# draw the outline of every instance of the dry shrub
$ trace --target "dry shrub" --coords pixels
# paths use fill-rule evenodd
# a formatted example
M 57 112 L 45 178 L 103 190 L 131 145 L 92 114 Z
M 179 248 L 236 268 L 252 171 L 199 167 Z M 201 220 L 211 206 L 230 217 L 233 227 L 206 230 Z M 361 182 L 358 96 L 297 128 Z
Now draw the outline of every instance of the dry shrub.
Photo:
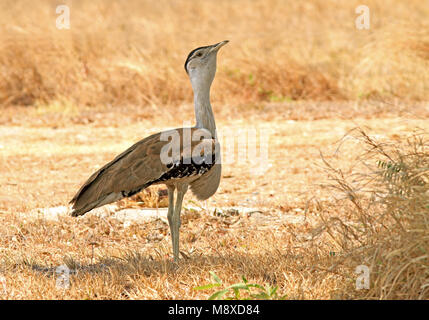
M 255 64 L 252 61 L 253 58 L 248 57 L 246 62 L 241 62 L 243 67 L 236 70 L 227 70 L 227 74 L 230 84 L 229 94 L 235 96 L 240 96 L 241 102 L 249 102 L 262 101 L 279 102 L 295 100 L 336 100 L 345 98 L 336 84 L 336 80 L 325 74 L 315 66 L 302 65 L 298 62 L 284 57 L 272 63 L 266 64 L 262 61 Z
M 429 67 L 429 25 L 425 23 L 411 23 L 403 24 L 399 23 L 381 28 L 378 32 L 372 34 L 368 42 L 359 52 L 357 56 L 357 62 L 350 72 L 349 76 L 344 78 L 344 87 L 349 89 L 354 97 L 382 99 L 392 97 L 401 99 L 406 98 L 410 100 L 427 100 L 429 89 L 429 76 L 426 71 Z
M 129 198 L 126 198 L 120 201 L 120 208 L 128 208 L 133 207 L 137 208 L 141 207 L 148 208 L 159 208 L 168 207 L 168 196 L 167 189 L 163 189 L 159 187 L 150 187 Z
M 367 147 L 366 151 L 359 159 L 359 163 L 347 174 L 342 170 L 336 168 L 325 160 L 326 169 L 332 182 L 329 187 L 337 191 L 338 198 L 336 204 L 329 208 L 330 213 L 321 215 L 323 226 L 330 238 L 344 255 L 344 264 L 354 268 L 360 264 L 367 265 L 371 272 L 371 288 L 362 293 L 362 297 L 376 299 L 429 299 L 429 283 L 428 279 L 429 265 L 429 156 L 427 132 L 416 132 L 401 144 L 382 143 L 367 135 L 362 129 L 358 129 L 357 138 Z M 354 292 L 354 288 L 346 287 L 345 291 Z M 338 210 L 344 211 L 336 214 Z

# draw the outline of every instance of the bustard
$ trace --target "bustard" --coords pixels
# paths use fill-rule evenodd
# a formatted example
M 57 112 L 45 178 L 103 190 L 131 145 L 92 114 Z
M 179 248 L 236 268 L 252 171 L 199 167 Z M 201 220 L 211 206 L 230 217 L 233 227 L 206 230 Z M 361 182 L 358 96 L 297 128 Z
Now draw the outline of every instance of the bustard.
M 80 216 L 97 207 L 114 202 L 125 197 L 129 197 L 152 185 L 159 184 L 166 184 L 168 191 L 168 219 L 172 241 L 174 262 L 179 259 L 179 240 L 180 214 L 185 193 L 190 188 L 195 196 L 200 200 L 205 200 L 215 193 L 219 185 L 221 174 L 220 153 L 217 138 L 215 121 L 210 102 L 210 88 L 216 72 L 217 51 L 229 41 L 226 40 L 216 44 L 197 48 L 190 52 L 185 63 L 185 69 L 190 79 L 194 94 L 194 102 L 196 121 L 196 126 L 192 128 L 179 128 L 154 134 L 138 142 L 115 158 L 89 177 L 69 203 L 73 204 L 71 216 Z M 175 189 L 177 194 L 176 202 L 174 202 Z

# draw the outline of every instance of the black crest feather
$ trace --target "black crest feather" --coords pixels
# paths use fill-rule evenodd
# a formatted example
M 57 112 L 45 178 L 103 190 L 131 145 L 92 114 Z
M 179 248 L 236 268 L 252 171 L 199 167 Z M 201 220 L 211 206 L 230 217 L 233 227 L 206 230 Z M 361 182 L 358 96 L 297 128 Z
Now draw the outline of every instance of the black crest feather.
M 188 73 L 187 66 L 187 64 L 195 52 L 201 49 L 203 49 L 211 47 L 211 45 L 207 46 L 199 47 L 191 51 L 188 56 L 185 62 L 184 67 L 186 72 Z

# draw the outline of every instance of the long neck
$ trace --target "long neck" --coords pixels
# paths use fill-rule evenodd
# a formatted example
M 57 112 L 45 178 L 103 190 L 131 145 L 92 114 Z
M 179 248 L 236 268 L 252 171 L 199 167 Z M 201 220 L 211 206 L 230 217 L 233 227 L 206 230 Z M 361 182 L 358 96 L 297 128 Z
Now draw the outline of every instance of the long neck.
M 216 135 L 216 126 L 214 116 L 210 102 L 210 86 L 200 87 L 194 88 L 194 102 L 196 121 L 196 128 L 204 128 L 210 131 L 213 137 L 217 136 Z

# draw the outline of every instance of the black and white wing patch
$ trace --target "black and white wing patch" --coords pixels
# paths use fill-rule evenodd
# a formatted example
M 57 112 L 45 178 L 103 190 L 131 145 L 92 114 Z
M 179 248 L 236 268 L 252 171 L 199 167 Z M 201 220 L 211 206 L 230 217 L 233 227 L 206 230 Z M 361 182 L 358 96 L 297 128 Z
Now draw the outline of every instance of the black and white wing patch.
M 165 181 L 173 179 L 179 179 L 192 176 L 200 176 L 209 171 L 214 165 L 216 160 L 213 153 L 209 155 L 198 159 L 190 158 L 182 158 L 178 161 L 167 164 L 168 171 L 163 174 L 158 180 L 157 182 Z
M 215 164 L 218 159 L 217 159 L 216 155 L 220 146 L 215 139 L 204 139 L 201 143 L 188 148 L 184 148 L 181 152 L 179 160 L 171 159 L 171 162 L 166 164 L 168 170 L 161 175 L 157 180 L 157 182 L 166 181 L 172 179 L 180 179 L 192 176 L 201 176 L 210 170 Z

